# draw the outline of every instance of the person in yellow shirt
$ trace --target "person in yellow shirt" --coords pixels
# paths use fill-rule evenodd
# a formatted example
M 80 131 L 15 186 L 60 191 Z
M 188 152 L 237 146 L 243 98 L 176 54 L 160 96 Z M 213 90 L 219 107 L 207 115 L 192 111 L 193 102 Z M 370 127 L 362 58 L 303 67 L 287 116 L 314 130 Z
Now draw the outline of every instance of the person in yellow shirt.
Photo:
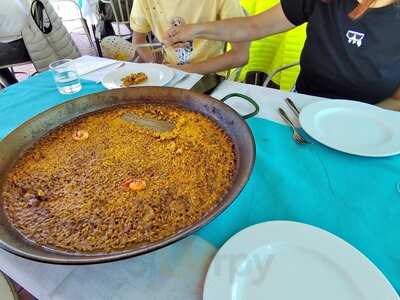
M 157 39 L 161 40 L 162 37 L 170 28 L 182 25 L 210 21 L 214 21 L 236 17 L 244 16 L 244 12 L 241 6 L 239 0 L 135 0 L 133 4 L 130 20 L 130 25 L 133 32 L 133 37 L 132 42 L 135 44 L 146 43 L 146 37 L 149 32 L 153 32 Z M 249 43 L 245 42 L 241 43 L 232 43 L 229 51 L 224 52 L 226 43 L 217 41 L 197 40 L 187 42 L 180 48 L 175 49 L 171 47 L 165 49 L 164 63 L 171 65 L 173 67 L 189 72 L 202 74 L 215 73 L 224 71 L 245 65 L 248 61 Z M 138 53 L 142 61 L 147 62 L 156 62 L 156 59 L 151 49 L 147 48 L 139 48 Z

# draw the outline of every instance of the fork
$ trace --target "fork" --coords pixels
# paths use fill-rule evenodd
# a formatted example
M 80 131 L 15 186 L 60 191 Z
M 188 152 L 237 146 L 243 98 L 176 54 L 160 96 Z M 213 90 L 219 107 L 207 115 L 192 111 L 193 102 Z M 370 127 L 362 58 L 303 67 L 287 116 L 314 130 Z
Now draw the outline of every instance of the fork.
M 125 64 L 125 62 L 118 62 L 120 63 L 116 63 L 114 66 L 113 70 L 112 70 L 107 73 L 100 79 L 96 81 L 96 85 L 97 84 L 101 83 L 106 76 L 110 73 L 124 66 Z
M 282 119 L 292 128 L 293 132 L 292 138 L 297 144 L 304 145 L 309 143 L 301 136 L 297 129 L 286 113 L 282 108 L 279 108 L 279 113 Z

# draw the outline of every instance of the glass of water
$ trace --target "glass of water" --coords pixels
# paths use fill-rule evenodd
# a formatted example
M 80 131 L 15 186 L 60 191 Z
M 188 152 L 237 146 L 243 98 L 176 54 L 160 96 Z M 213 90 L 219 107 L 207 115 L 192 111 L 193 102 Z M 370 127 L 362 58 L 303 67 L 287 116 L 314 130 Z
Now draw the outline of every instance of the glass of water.
M 72 59 L 64 59 L 51 63 L 49 66 L 53 74 L 55 82 L 59 92 L 62 94 L 72 94 L 80 91 L 82 87 L 80 81 L 80 79 L 75 67 L 74 63 Z

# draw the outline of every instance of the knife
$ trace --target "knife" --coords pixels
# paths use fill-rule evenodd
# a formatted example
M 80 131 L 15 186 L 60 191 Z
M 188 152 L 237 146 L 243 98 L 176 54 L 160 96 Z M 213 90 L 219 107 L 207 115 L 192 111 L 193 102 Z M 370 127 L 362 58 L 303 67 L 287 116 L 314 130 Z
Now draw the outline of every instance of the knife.
M 300 112 L 300 111 L 295 104 L 290 98 L 286 98 L 285 101 L 288 106 L 293 112 L 297 118 L 299 118 Z
M 123 120 L 129 123 L 132 123 L 145 128 L 160 132 L 167 132 L 172 130 L 175 128 L 175 124 L 171 123 L 171 122 L 149 118 L 139 116 L 133 113 L 125 113 L 122 117 Z

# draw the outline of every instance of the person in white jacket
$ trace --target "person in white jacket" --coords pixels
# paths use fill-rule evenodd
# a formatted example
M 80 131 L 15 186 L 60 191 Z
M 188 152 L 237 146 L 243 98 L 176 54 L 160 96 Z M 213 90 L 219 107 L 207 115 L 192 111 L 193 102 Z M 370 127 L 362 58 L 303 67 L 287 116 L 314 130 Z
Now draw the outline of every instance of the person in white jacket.
M 80 56 L 79 51 L 67 30 L 51 4 L 49 0 L 0 0 L 0 35 L 0 68 L 5 66 L 22 62 L 31 61 L 35 68 L 39 71 L 48 69 L 49 64 L 57 60 L 67 58 L 76 58 Z M 7 69 L 3 69 L 2 72 L 7 74 Z M 6 85 L 11 83 L 5 82 Z
M 22 30 L 27 24 L 29 9 L 29 4 L 28 0 L 12 0 L 8 1 L 0 1 L 0 76 L 2 82 L 7 85 L 18 82 L 8 68 L 1 68 L 3 66 L 25 62 L 30 60 L 30 58 L 22 38 Z

